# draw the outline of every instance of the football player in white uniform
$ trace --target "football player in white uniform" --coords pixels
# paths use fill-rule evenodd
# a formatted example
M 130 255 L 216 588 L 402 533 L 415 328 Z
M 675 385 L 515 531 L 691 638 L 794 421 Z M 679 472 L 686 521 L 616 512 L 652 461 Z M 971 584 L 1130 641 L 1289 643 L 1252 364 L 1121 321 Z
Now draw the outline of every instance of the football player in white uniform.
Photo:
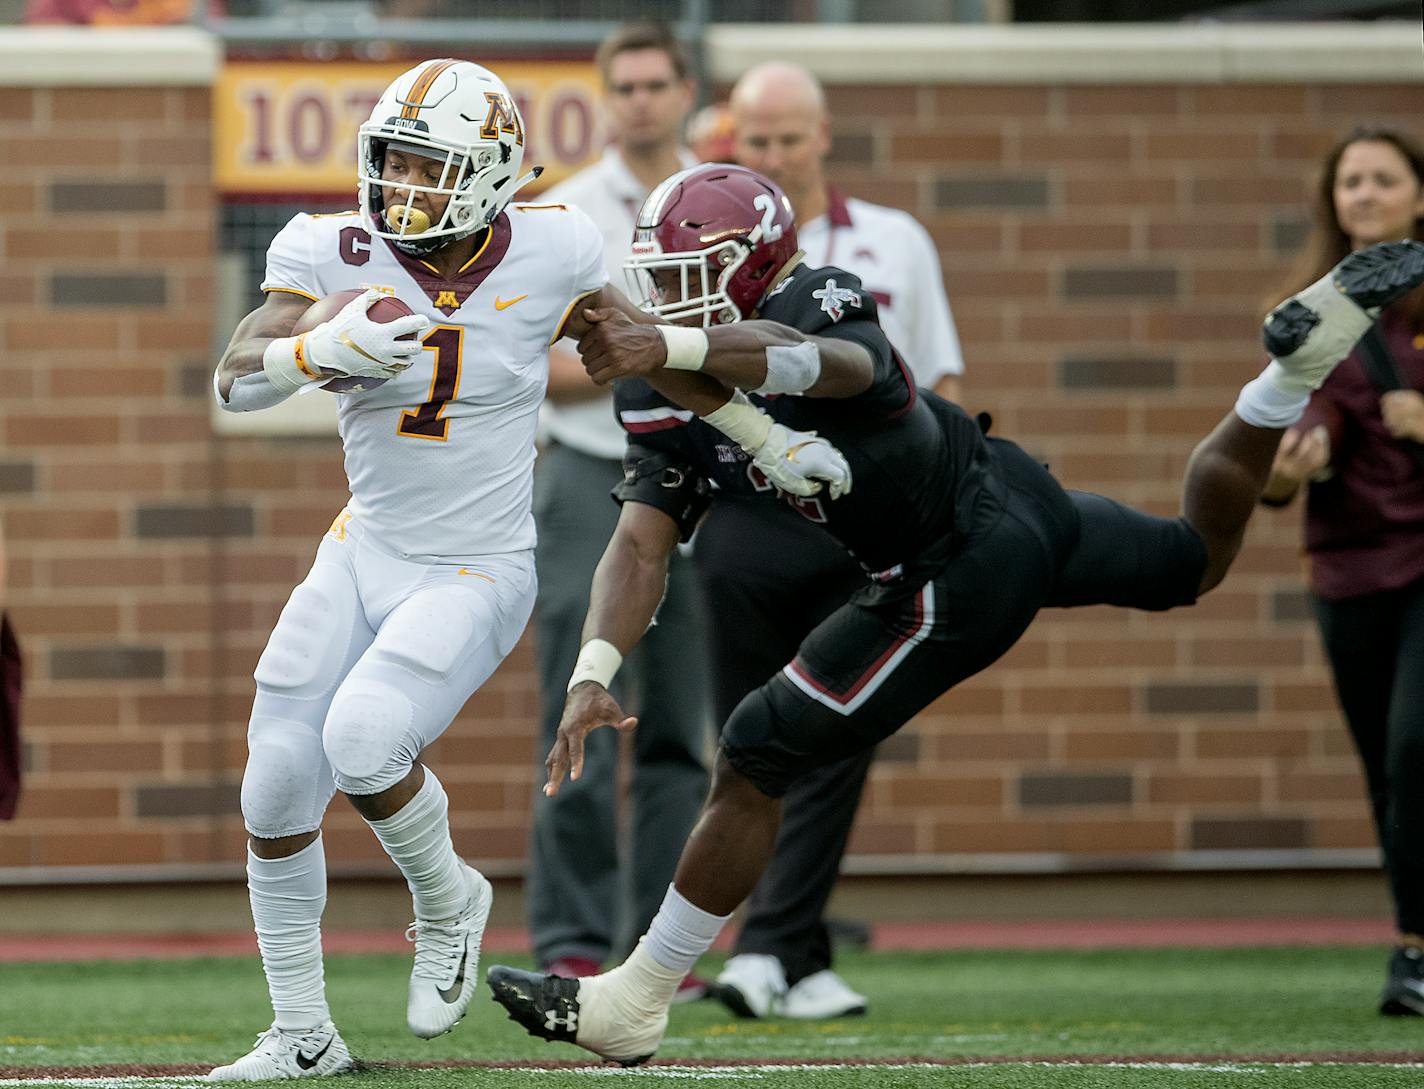
M 216 397 L 226 411 L 257 410 L 344 375 L 339 417 L 351 498 L 321 543 L 310 573 L 292 594 L 257 665 L 241 806 L 250 839 L 247 869 L 252 911 L 276 1020 L 249 1054 L 210 1073 L 212 1081 L 324 1076 L 352 1067 L 325 1000 L 319 928 L 327 887 L 319 822 L 336 789 L 348 796 L 405 877 L 413 894 L 415 961 L 410 981 L 407 1024 L 418 1037 L 440 1036 L 464 1016 L 477 981 L 478 950 L 491 902 L 490 883 L 456 855 L 451 842 L 446 791 L 418 758 L 520 638 L 535 597 L 531 488 L 537 411 L 545 390 L 549 343 L 587 328 L 583 306 L 633 307 L 605 282 L 602 236 L 583 212 L 565 206 L 509 203 L 535 171 L 520 175 L 525 131 L 513 99 L 500 79 L 476 64 L 448 59 L 422 63 L 393 82 L 359 131 L 360 211 L 328 216 L 296 215 L 269 249 L 263 304 L 241 321 L 215 372 Z M 343 289 L 371 288 L 303 336 L 290 335 L 311 302 Z M 403 300 L 414 314 L 378 324 L 365 311 L 385 293 Z

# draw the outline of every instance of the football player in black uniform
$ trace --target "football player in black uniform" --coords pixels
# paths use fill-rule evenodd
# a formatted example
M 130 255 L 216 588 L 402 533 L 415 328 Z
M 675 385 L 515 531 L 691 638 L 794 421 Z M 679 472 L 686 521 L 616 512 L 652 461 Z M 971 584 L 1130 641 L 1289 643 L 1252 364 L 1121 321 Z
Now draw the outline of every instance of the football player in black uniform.
M 864 587 L 810 632 L 786 666 L 743 700 L 724 727 L 710 794 L 658 916 L 630 958 L 610 972 L 576 981 L 494 966 L 487 975 L 496 999 L 533 1035 L 570 1042 L 625 1065 L 646 1061 L 661 1041 L 675 987 L 757 882 L 772 851 L 785 790 L 804 771 L 873 746 L 952 686 L 989 665 L 1013 645 L 1041 607 L 1106 603 L 1155 610 L 1190 604 L 1220 582 L 1237 553 L 1284 429 L 1300 417 L 1309 396 L 1387 304 L 1424 280 L 1424 243 L 1390 243 L 1350 255 L 1330 274 L 1272 312 L 1264 336 L 1273 359 L 1189 460 L 1179 518 L 1155 518 L 1103 497 L 1063 489 L 1045 468 L 1010 441 L 988 437 L 961 409 L 913 386 L 876 321 L 875 303 L 849 272 L 800 265 L 789 204 L 772 182 L 743 168 L 709 163 L 673 176 L 652 192 L 641 210 L 630 267 L 648 280 L 648 311 L 670 324 L 646 324 L 618 310 L 593 311 L 579 350 L 596 383 L 620 378 L 614 401 L 629 438 L 619 524 L 595 575 L 584 638 L 555 745 L 548 756 L 548 795 L 581 770 L 583 738 L 597 726 L 634 727 L 605 688 L 620 661 L 655 617 L 670 552 L 691 533 L 717 491 L 785 498 L 854 553 L 868 574 Z

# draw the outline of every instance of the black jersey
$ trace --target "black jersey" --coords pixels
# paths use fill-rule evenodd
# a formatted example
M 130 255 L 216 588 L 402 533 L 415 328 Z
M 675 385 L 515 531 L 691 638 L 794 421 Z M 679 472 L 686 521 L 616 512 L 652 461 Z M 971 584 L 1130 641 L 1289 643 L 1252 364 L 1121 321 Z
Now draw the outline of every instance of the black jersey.
M 818 432 L 840 450 L 850 465 L 854 481 L 851 493 L 832 502 L 826 492 L 807 498 L 781 495 L 752 464 L 749 456 L 732 440 L 636 378 L 615 384 L 615 408 L 628 437 L 624 482 L 614 490 L 615 499 L 650 504 L 677 520 L 685 540 L 717 491 L 782 498 L 837 538 L 877 581 L 889 582 L 937 568 L 953 545 L 956 505 L 971 502 L 982 476 L 987 451 L 978 425 L 956 406 L 918 389 L 879 325 L 875 301 L 854 275 L 834 267 L 802 268 L 794 270 L 767 299 L 756 315 L 813 336 L 853 340 L 867 349 L 874 363 L 874 379 L 865 391 L 851 398 L 750 395 L 778 423 L 796 430 Z

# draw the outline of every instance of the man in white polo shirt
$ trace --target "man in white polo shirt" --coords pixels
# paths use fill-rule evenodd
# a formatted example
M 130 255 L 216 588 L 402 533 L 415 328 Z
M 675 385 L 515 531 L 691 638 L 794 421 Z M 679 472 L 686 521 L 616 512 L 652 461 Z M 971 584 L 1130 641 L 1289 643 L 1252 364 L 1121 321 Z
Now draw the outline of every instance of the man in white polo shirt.
M 633 765 L 627 780 L 632 811 L 625 822 L 617 818 L 619 738 L 608 730 L 588 749 L 586 773 L 552 798 L 536 798 L 527 889 L 530 942 L 542 968 L 567 976 L 593 974 L 606 959 L 626 954 L 657 912 L 706 791 L 710 722 L 706 698 L 701 603 L 692 564 L 686 560 L 671 567 L 668 592 L 652 629 L 621 676 L 622 696 L 641 719 L 632 739 Z M 609 491 L 621 478 L 625 436 L 613 413 L 611 392 L 589 380 L 570 341 L 551 349 L 548 395 L 541 419 L 546 442 L 535 474 L 534 510 L 538 531 L 537 661 L 542 703 L 536 782 L 546 779 L 542 761 L 553 743 L 579 647 L 592 576 L 619 516 Z M 681 125 L 695 98 L 686 51 L 665 25 L 632 23 L 613 32 L 597 50 L 612 143 L 598 162 L 552 189 L 542 199 L 576 205 L 591 217 L 604 236 L 606 266 L 621 287 L 621 269 L 630 249 L 637 211 L 648 192 L 663 178 L 697 162 L 681 144 Z M 679 995 L 688 1000 L 705 994 L 705 984 L 690 976 Z
M 877 301 L 881 325 L 920 386 L 956 401 L 963 364 L 934 245 L 924 228 L 904 212 L 845 197 L 827 183 L 823 162 L 831 146 L 830 127 L 821 86 L 803 67 L 773 61 L 750 69 L 736 84 L 730 96 L 736 161 L 774 179 L 785 191 L 796 214 L 798 239 L 810 267 L 835 265 L 855 273 Z M 775 856 L 750 900 L 733 956 L 717 980 L 719 997 L 740 1016 L 821 1019 L 865 1012 L 868 1002 L 831 969 L 831 942 L 824 918 L 873 752 L 816 770 L 793 785 L 786 796 Z M 864 583 L 864 572 L 833 539 L 793 511 L 722 496 L 702 525 L 694 544 L 699 573 L 715 604 L 709 615 L 714 704 L 719 721 L 725 721 L 742 697 L 794 657 L 800 639 Z

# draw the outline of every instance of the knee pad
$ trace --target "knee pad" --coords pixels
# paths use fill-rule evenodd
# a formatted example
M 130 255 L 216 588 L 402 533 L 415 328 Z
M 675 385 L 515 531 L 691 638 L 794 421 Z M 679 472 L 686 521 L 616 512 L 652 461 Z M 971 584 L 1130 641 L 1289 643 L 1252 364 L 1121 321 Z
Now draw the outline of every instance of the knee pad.
M 337 646 L 343 626 L 340 607 L 330 594 L 308 581 L 296 587 L 284 608 L 254 671 L 254 678 L 260 686 L 286 694 L 302 694 L 303 690 L 325 690 L 333 679 L 324 676 L 323 665 L 335 654 L 339 654 L 343 648 Z
M 256 838 L 279 838 L 317 830 L 333 789 L 318 733 L 302 724 L 266 716 L 254 716 L 248 732 L 248 758 L 241 786 L 241 810 L 247 831 Z
M 424 590 L 414 595 L 396 610 L 382 627 L 372 647 L 372 652 L 380 659 L 414 675 L 427 683 L 439 684 L 448 678 L 458 663 L 469 653 L 475 633 L 475 602 L 460 594 L 453 595 L 447 590 Z
M 345 794 L 376 794 L 397 782 L 409 769 L 418 753 L 410 751 L 414 720 L 414 708 L 409 697 L 391 685 L 369 680 L 350 680 L 341 686 L 328 713 L 322 742 L 337 785 Z

